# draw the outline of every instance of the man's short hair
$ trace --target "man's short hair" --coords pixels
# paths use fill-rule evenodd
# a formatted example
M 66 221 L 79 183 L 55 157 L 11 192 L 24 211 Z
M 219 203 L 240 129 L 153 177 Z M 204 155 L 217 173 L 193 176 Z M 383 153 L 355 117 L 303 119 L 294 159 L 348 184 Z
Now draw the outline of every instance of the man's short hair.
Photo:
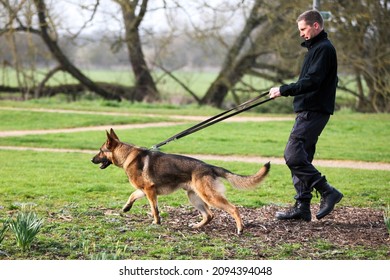
M 298 22 L 302 20 L 304 20 L 308 25 L 313 26 L 313 25 L 316 21 L 320 26 L 322 29 L 324 21 L 321 14 L 316 10 L 309 10 L 304 12 L 300 15 L 299 15 L 296 21 Z

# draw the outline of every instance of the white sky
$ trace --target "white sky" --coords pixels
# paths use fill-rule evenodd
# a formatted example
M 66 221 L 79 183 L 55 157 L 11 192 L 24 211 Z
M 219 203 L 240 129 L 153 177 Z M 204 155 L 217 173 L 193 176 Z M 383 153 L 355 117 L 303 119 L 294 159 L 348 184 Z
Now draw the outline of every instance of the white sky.
M 51 4 L 57 16 L 63 24 L 63 28 L 67 28 L 72 32 L 77 32 L 84 22 L 88 21 L 91 16 L 94 5 L 97 0 L 52 0 Z M 122 16 L 118 5 L 112 0 L 100 0 L 98 9 L 93 22 L 88 23 L 88 29 L 82 32 L 92 33 L 102 29 L 114 32 L 120 30 L 122 20 Z M 189 11 L 188 15 L 169 8 L 173 5 L 172 1 L 166 0 L 167 6 L 173 17 L 175 22 L 170 23 L 179 27 L 182 25 L 189 25 L 189 16 L 192 23 L 199 25 L 207 21 L 208 14 L 211 18 L 210 9 L 199 9 L 198 6 L 204 1 L 190 0 L 185 0 L 177 1 Z M 148 6 L 149 11 L 146 15 L 141 25 L 143 28 L 152 29 L 155 31 L 164 31 L 168 26 L 168 22 L 166 16 L 166 10 L 162 9 L 163 0 L 150 0 Z M 233 28 L 237 26 L 242 15 L 238 16 L 239 12 L 232 15 L 231 12 L 227 15 L 229 20 L 226 28 Z M 226 7 L 226 0 L 209 0 L 207 4 L 222 10 Z M 230 0 L 230 5 L 239 7 L 242 4 L 242 0 Z M 245 0 L 246 4 L 251 4 L 252 0 Z

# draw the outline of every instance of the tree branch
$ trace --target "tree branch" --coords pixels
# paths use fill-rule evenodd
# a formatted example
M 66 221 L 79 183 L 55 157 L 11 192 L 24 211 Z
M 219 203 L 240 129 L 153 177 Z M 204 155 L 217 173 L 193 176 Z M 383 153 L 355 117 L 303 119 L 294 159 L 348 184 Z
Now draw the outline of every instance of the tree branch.
M 43 40 L 53 55 L 65 70 L 92 91 L 93 91 L 106 98 L 111 99 L 115 99 L 120 100 L 119 96 L 109 92 L 99 86 L 87 77 L 77 68 L 72 64 L 62 51 L 58 45 L 56 41 L 51 38 L 48 31 L 49 27 L 46 18 L 47 9 L 44 0 L 34 0 L 35 5 L 37 9 L 40 28 L 41 32 L 41 36 Z
M 162 70 L 175 81 L 181 86 L 182 86 L 184 90 L 185 90 L 196 100 L 199 105 L 201 101 L 199 97 L 189 88 L 175 76 L 173 75 L 171 71 L 168 70 L 161 65 L 155 65 Z

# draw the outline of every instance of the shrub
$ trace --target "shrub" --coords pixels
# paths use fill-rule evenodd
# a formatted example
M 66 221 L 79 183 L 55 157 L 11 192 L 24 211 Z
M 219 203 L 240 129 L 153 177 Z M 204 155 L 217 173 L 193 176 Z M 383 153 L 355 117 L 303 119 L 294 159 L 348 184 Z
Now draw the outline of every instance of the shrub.
M 43 225 L 43 219 L 40 218 L 33 212 L 23 210 L 17 214 L 16 219 L 11 219 L 9 223 L 10 229 L 14 232 L 18 246 L 22 248 L 23 251 L 30 248 L 31 244 L 35 237 L 38 233 Z
M 384 221 L 388 231 L 390 234 L 390 206 L 388 206 L 387 209 L 384 210 L 384 215 L 383 213 L 384 219 Z
M 0 245 L 4 238 L 6 230 L 7 232 L 8 226 L 7 222 L 4 222 L 2 228 L 0 230 Z

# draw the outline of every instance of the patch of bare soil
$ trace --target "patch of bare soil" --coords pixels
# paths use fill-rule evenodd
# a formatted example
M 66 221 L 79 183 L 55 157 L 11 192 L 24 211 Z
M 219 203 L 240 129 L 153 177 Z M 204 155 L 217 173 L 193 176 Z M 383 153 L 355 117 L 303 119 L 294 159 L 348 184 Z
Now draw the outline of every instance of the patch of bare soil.
M 270 248 L 274 247 L 283 246 L 286 244 L 301 244 L 309 250 L 313 250 L 313 247 L 316 242 L 324 242 L 330 246 L 328 249 L 334 251 L 337 255 L 337 248 L 350 248 L 358 246 L 374 250 L 377 248 L 389 248 L 390 242 L 390 238 L 384 221 L 383 212 L 374 209 L 366 208 L 338 207 L 329 215 L 321 220 L 315 219 L 315 214 L 318 210 L 318 206 L 312 205 L 312 213 L 313 217 L 311 222 L 298 221 L 278 221 L 274 217 L 276 211 L 282 211 L 285 209 L 277 206 L 266 206 L 259 208 L 239 208 L 240 212 L 245 224 L 244 234 L 240 237 L 246 247 L 252 247 L 261 246 Z M 190 231 L 203 232 L 214 237 L 219 237 L 228 243 L 232 238 L 237 239 L 235 224 L 234 220 L 225 212 L 219 210 L 213 209 L 215 216 L 211 222 L 203 228 L 198 230 L 188 229 Z M 168 227 L 180 231 L 186 231 L 187 223 L 196 223 L 200 218 L 199 213 L 195 210 L 191 208 L 177 207 L 169 207 L 165 209 L 169 214 L 170 218 L 163 221 Z M 302 258 L 313 258 L 308 251 L 303 251 L 302 254 L 308 253 Z M 387 254 L 387 258 L 390 258 L 390 248 Z M 258 257 L 267 257 L 260 254 Z M 321 258 L 318 254 L 315 258 Z

